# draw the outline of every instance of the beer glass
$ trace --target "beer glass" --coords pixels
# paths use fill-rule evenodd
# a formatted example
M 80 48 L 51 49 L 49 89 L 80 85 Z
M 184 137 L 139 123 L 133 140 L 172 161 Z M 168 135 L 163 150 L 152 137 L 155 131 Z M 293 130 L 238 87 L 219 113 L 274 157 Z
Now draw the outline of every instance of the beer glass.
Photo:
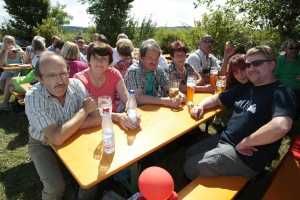
M 215 85 L 216 83 L 218 72 L 218 67 L 211 67 L 210 74 L 210 83 L 211 85 Z
M 226 84 L 226 76 L 218 76 L 216 83 L 216 89 L 215 94 L 222 93 L 220 92 L 224 91 Z
M 100 96 L 98 99 L 98 108 L 100 116 L 103 117 L 103 108 L 105 107 L 109 107 L 109 111 L 111 115 L 112 111 L 112 101 L 110 96 Z
M 192 106 L 194 105 L 193 100 L 194 93 L 196 85 L 196 77 L 194 76 L 188 76 L 187 81 L 187 98 L 186 105 L 188 106 Z
M 179 88 L 180 82 L 177 80 L 171 80 L 170 83 L 169 96 L 171 100 L 175 100 L 173 99 L 176 98 L 178 96 L 179 92 Z

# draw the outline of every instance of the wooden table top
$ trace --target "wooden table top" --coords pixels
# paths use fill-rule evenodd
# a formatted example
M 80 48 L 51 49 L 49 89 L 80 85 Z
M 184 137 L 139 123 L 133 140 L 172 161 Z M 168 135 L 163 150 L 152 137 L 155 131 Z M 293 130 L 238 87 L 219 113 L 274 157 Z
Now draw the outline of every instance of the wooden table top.
M 31 87 L 33 86 L 29 84 L 31 83 L 23 83 L 25 84 L 20 84 L 20 86 L 26 93 L 28 91 L 30 87 Z
M 271 184 L 268 189 L 263 198 L 263 200 L 285 199 L 299 199 L 300 183 L 299 185 L 300 177 L 300 160 L 296 158 L 291 157 L 287 157 L 284 161 L 284 162 L 279 169 Z
M 30 66 L 3 66 L 1 67 L 5 70 L 22 70 L 31 69 L 32 67 L 32 65 L 28 65 Z
M 139 108 L 138 111 L 141 116 L 141 130 L 137 129 L 128 131 L 121 129 L 118 125 L 114 124 L 115 140 L 115 152 L 111 154 L 107 154 L 103 152 L 102 133 L 101 126 L 78 131 L 61 145 L 59 146 L 52 145 L 54 150 L 77 181 L 82 188 L 88 188 L 132 164 L 149 154 L 172 141 L 202 123 L 211 118 L 225 107 L 218 107 L 207 111 L 202 119 L 197 121 L 190 117 L 189 110 L 191 108 L 184 105 L 178 110 L 166 107 L 162 107 L 157 105 L 146 105 Z M 195 93 L 194 98 L 195 106 L 205 98 L 212 95 L 209 93 Z

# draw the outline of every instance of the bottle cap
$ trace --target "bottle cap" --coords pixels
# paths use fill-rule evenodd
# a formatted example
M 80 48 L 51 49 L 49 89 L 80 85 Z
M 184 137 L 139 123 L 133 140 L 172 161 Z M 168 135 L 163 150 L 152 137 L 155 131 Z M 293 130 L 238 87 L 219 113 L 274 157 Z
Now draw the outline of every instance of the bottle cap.
M 105 111 L 105 113 L 109 113 L 109 107 L 103 107 L 102 109 L 104 114 Z
M 134 90 L 130 90 L 129 93 L 129 95 L 134 95 L 134 93 L 135 95 Z

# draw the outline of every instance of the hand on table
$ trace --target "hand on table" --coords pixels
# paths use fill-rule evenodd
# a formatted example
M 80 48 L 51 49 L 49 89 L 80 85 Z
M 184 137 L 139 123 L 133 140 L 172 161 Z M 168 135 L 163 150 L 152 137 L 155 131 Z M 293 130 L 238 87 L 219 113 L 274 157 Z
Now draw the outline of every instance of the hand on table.
M 190 111 L 190 114 L 193 118 L 197 120 L 201 118 L 202 118 L 203 114 L 203 108 L 199 106 L 195 106 L 197 107 L 193 107 Z
M 88 113 L 92 113 L 98 106 L 98 103 L 95 98 L 91 97 L 87 97 L 83 100 L 83 104 L 82 106 L 84 110 Z
M 49 146 L 50 144 L 48 139 L 45 135 L 44 138 L 42 142 L 43 145 L 45 146 Z
M 130 129 L 134 129 L 140 126 L 141 119 L 141 115 L 138 115 L 137 119 L 136 126 L 134 126 L 132 121 L 128 116 L 126 113 L 119 114 L 120 116 L 119 115 L 119 119 L 118 121 L 121 126 L 126 130 Z

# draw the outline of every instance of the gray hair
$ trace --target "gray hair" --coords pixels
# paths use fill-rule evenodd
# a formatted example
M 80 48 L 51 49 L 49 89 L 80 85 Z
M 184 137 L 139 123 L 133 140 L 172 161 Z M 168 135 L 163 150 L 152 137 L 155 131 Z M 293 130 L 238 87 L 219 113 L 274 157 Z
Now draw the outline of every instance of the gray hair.
M 260 54 L 265 57 L 265 59 L 269 60 L 276 61 L 277 56 L 275 52 L 271 49 L 272 48 L 266 45 L 261 45 L 263 46 L 257 46 L 252 48 L 248 50 L 245 56 L 247 58 L 249 56 L 253 55 Z
M 142 43 L 139 49 L 140 58 L 141 57 L 145 57 L 147 50 L 156 50 L 159 54 L 160 56 L 161 52 L 161 49 L 159 44 L 153 39 L 149 39 L 143 42 Z

